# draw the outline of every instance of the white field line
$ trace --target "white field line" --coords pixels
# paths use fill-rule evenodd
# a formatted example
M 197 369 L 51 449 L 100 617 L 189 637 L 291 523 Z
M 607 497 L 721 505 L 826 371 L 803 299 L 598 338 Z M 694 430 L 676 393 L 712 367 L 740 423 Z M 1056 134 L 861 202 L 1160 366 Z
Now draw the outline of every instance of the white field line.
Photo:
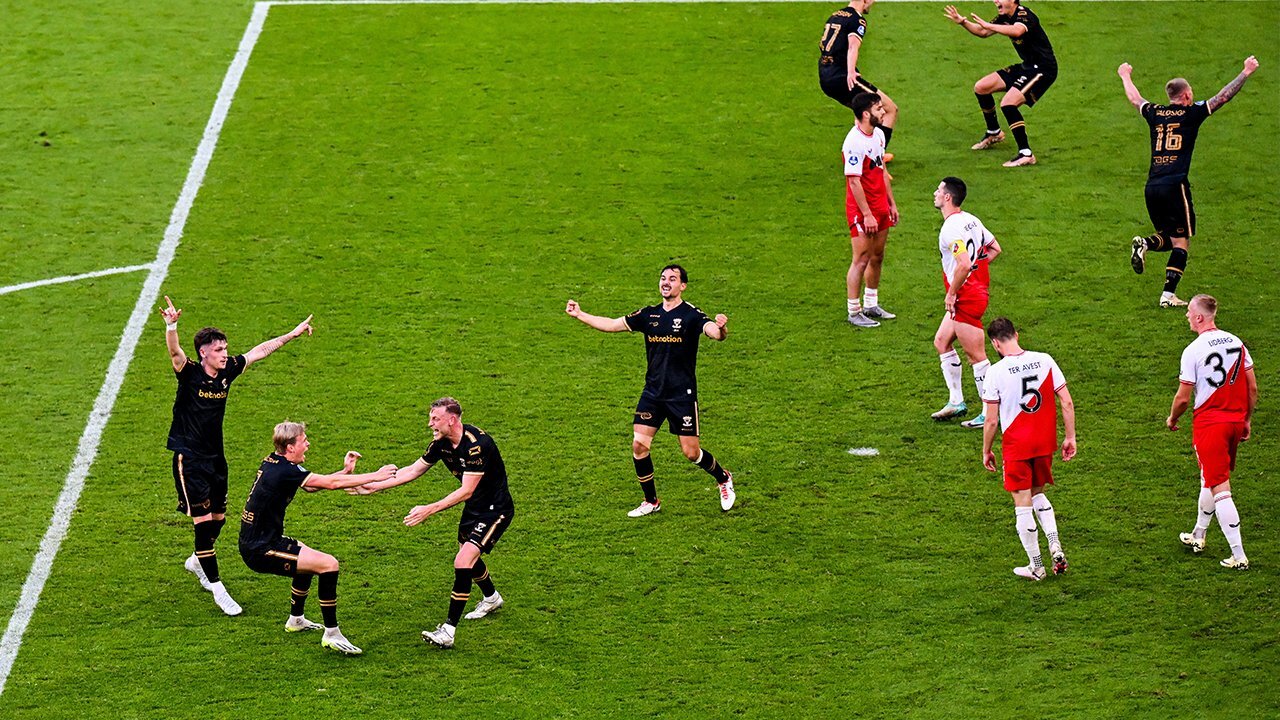
M 0 295 L 6 294 L 28 289 L 50 285 L 72 282 L 87 279 L 151 269 L 153 264 L 138 265 L 112 268 L 80 274 L 47 279 L 0 287 Z
M 79 443 L 77 452 L 54 509 L 53 516 L 23 586 L 19 600 L 0 643 L 0 689 L 2 693 L 17 656 L 21 643 L 70 522 L 120 389 L 149 315 L 154 311 L 161 287 L 180 241 L 191 209 L 215 150 L 220 132 L 254 47 L 265 23 L 269 6 L 259 2 L 255 7 L 236 54 L 227 72 L 153 263 L 110 365 Z

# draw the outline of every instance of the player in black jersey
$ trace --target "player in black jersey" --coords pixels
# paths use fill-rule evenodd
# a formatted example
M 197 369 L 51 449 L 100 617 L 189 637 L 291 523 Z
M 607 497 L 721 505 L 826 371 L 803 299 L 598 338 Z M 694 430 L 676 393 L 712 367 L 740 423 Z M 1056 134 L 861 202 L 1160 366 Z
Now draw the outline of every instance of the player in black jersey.
M 973 87 L 986 124 L 986 133 L 980 141 L 972 146 L 972 150 L 986 150 L 1005 139 L 995 114 L 994 93 L 1004 91 L 1001 108 L 1019 148 L 1018 154 L 1002 165 L 1009 167 L 1035 165 L 1036 159 L 1030 147 L 1020 105 L 1034 106 L 1044 95 L 1057 78 L 1058 70 L 1056 58 L 1046 33 L 1037 16 L 1017 0 L 993 0 L 999 14 L 990 23 L 973 13 L 967 19 L 953 6 L 947 6 L 945 12 L 948 18 L 975 36 L 983 38 L 998 34 L 1009 37 L 1022 62 L 998 70 L 983 77 Z
M 824 93 L 844 106 L 852 108 L 852 100 L 857 94 L 865 92 L 879 95 L 886 114 L 880 126 L 884 132 L 887 146 L 891 138 L 898 113 L 898 107 L 885 93 L 861 75 L 857 67 L 857 61 L 867 24 L 865 16 L 876 0 L 850 0 L 849 5 L 834 12 L 827 20 L 820 43 L 819 78 L 821 87 Z
M 1165 86 L 1170 105 L 1156 105 L 1145 100 L 1132 81 L 1132 66 L 1125 62 L 1118 69 L 1128 99 L 1148 123 L 1151 137 L 1151 164 L 1145 190 L 1146 206 L 1156 233 L 1146 237 L 1133 237 L 1131 247 L 1131 264 L 1137 274 L 1144 272 L 1146 251 L 1172 252 L 1166 270 L 1165 283 L 1159 303 L 1159 307 L 1176 307 L 1188 305 L 1174 294 L 1187 264 L 1189 239 L 1195 232 L 1195 214 L 1188 177 L 1192 156 L 1200 125 L 1213 113 L 1235 96 L 1258 66 L 1257 58 L 1250 56 L 1244 62 L 1243 71 L 1208 101 L 1195 102 L 1192 88 L 1184 78 L 1173 78 Z
M 479 428 L 462 422 L 462 410 L 458 401 L 449 396 L 432 402 L 429 418 L 433 439 L 422 456 L 408 467 L 398 471 L 396 477 L 350 490 L 351 494 L 367 494 L 406 483 L 418 478 L 439 461 L 460 481 L 460 487 L 437 502 L 414 507 L 403 520 L 406 526 L 415 526 L 437 513 L 465 501 L 457 536 L 459 548 L 454 560 L 454 582 L 446 621 L 434 629 L 421 632 L 423 639 L 438 647 L 453 648 L 456 629 L 469 598 L 472 582 L 480 587 L 484 597 L 466 619 L 480 619 L 502 607 L 504 600 L 495 587 L 482 556 L 492 551 L 512 521 L 515 511 L 504 462 L 494 440 Z
M 192 518 L 195 538 L 195 553 L 184 562 L 184 567 L 196 576 L 203 588 L 212 592 L 217 606 L 229 615 L 239 615 L 242 609 L 230 596 L 220 580 L 214 545 L 224 524 L 227 504 L 227 465 L 224 452 L 222 427 L 230 384 L 252 364 L 267 357 L 288 342 L 304 333 L 311 335 L 310 316 L 287 334 L 259 344 L 243 355 L 228 357 L 226 334 L 217 328 L 207 327 L 195 333 L 194 344 L 199 362 L 191 361 L 183 351 L 177 331 L 177 323 L 182 311 L 166 296 L 167 307 L 159 309 L 166 323 L 165 339 L 178 385 L 166 448 L 173 452 L 172 469 L 178 501 L 177 510 Z
M 373 473 L 353 474 L 360 453 L 352 451 L 346 453 L 343 469 L 327 475 L 309 472 L 301 465 L 310 446 L 305 424 L 286 421 L 275 426 L 273 436 L 274 451 L 263 460 L 247 498 L 242 512 L 239 539 L 240 554 L 247 566 L 255 572 L 279 575 L 292 578 L 290 613 L 284 627 L 289 632 L 324 629 L 320 645 L 348 655 L 359 655 L 363 651 L 345 638 L 337 623 L 337 589 L 340 563 L 333 556 L 313 549 L 283 534 L 285 514 L 299 487 L 309 492 L 349 488 L 394 477 L 395 465 L 386 465 Z M 319 600 L 323 617 L 323 626 L 304 618 L 304 605 L 314 576 L 319 576 Z
M 644 501 L 627 515 L 639 517 L 660 511 L 661 504 L 657 494 L 650 448 L 657 431 L 666 419 L 670 433 L 678 436 L 685 456 L 712 476 L 718 484 L 722 510 L 730 510 L 736 500 L 732 474 L 700 446 L 696 378 L 695 372 L 699 337 L 704 335 L 721 342 L 727 337 L 727 316 L 718 313 L 712 321 L 701 310 L 681 299 L 688 282 L 686 270 L 678 265 L 668 265 L 661 271 L 659 287 L 663 303 L 639 309 L 625 317 L 609 318 L 588 314 L 573 300 L 568 301 L 565 313 L 603 332 L 635 331 L 644 333 L 648 365 L 644 388 L 636 408 L 633 423 L 633 456 L 636 474 L 644 495 Z

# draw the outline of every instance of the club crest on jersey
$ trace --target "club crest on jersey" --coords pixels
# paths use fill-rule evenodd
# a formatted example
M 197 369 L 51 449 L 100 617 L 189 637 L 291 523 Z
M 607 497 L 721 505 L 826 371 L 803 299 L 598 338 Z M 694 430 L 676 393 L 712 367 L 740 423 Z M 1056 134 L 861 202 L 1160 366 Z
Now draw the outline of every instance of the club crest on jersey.
M 681 330 L 682 324 L 682 318 L 674 318 L 673 321 L 673 330 L 677 331 Z

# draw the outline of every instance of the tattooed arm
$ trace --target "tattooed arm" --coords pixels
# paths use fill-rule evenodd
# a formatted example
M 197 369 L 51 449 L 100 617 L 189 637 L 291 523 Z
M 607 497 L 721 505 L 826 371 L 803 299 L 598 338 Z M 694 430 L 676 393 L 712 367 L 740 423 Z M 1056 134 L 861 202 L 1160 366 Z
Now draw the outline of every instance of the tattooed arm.
M 1208 103 L 1210 111 L 1214 112 L 1233 98 L 1243 86 L 1248 77 L 1258 68 L 1258 62 L 1254 56 L 1250 56 L 1244 62 L 1244 68 L 1239 75 L 1219 91 L 1219 93 L 1210 99 Z

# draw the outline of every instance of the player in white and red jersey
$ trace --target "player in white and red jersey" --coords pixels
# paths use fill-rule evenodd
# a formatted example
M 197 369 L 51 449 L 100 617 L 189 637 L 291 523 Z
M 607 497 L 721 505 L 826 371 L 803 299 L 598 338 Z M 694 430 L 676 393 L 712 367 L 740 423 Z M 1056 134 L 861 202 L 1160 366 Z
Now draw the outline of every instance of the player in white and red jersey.
M 1005 489 L 1011 493 L 1015 506 L 1017 530 L 1029 561 L 1029 566 L 1014 568 L 1015 574 L 1035 581 L 1046 577 L 1037 534 L 1037 518 L 1049 544 L 1054 574 L 1063 574 L 1068 565 L 1060 543 L 1053 507 L 1044 493 L 1045 486 L 1054 482 L 1051 467 L 1052 455 L 1059 447 L 1057 436 L 1057 406 L 1061 403 L 1064 437 L 1060 446 L 1063 460 L 1068 462 L 1077 454 L 1074 405 L 1064 377 L 1055 360 L 1046 353 L 1022 350 L 1013 323 L 1001 316 L 985 329 L 992 345 L 1002 358 L 988 370 L 983 397 L 988 405 L 983 437 L 983 464 L 992 473 L 997 469 L 993 446 L 998 424 L 1002 437 L 1002 455 Z
M 1001 251 L 998 242 L 977 217 L 960 209 L 967 195 L 967 185 L 957 177 L 945 177 L 934 192 L 934 205 L 945 219 L 939 235 L 939 247 L 945 291 L 944 314 L 934 339 L 949 397 L 947 405 L 930 416 L 936 420 L 946 420 L 964 415 L 968 410 L 963 397 L 961 364 L 953 343 L 958 339 L 972 368 L 979 403 L 982 403 L 984 378 L 990 366 L 986 356 L 982 317 L 988 305 L 990 279 L 988 265 Z M 976 417 L 960 424 L 969 428 L 982 428 L 985 422 L 985 412 L 980 412 Z
M 857 120 L 845 139 L 842 150 L 846 185 L 846 210 L 852 242 L 852 262 L 847 274 L 847 298 L 848 322 L 857 327 L 878 327 L 877 319 L 893 319 L 895 315 L 879 306 L 878 290 L 887 236 L 890 228 L 898 223 L 898 212 L 893 196 L 889 176 L 884 170 L 885 136 L 880 126 L 886 114 L 879 95 L 872 93 L 859 93 L 850 103 Z M 866 288 L 865 299 L 860 297 L 864 283 Z
M 1250 566 L 1241 541 L 1239 513 L 1233 501 L 1229 479 L 1235 463 L 1238 444 L 1251 437 L 1251 416 L 1257 403 L 1258 389 L 1251 356 L 1239 338 L 1216 327 L 1217 300 L 1201 293 L 1189 302 L 1186 316 L 1190 327 L 1198 336 L 1181 355 L 1180 386 L 1174 398 L 1166 425 L 1172 431 L 1178 431 L 1178 420 L 1191 405 L 1194 391 L 1193 444 L 1201 472 L 1202 487 L 1199 496 L 1197 521 L 1192 533 L 1182 533 L 1179 539 L 1196 553 L 1204 552 L 1206 531 L 1216 513 L 1233 555 L 1221 561 L 1222 566 L 1246 571 Z

